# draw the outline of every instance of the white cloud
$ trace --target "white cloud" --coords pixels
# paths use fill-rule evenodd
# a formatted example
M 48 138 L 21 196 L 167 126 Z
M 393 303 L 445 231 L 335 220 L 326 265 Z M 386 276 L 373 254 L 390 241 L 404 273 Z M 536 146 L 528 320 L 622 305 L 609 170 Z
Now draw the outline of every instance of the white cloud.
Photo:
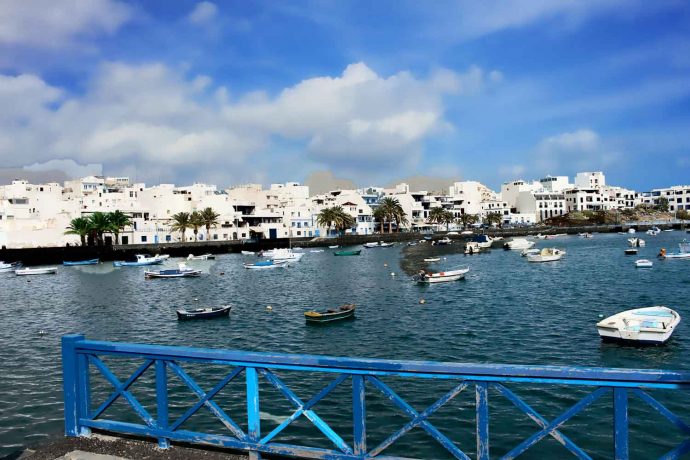
M 566 132 L 543 139 L 537 147 L 535 155 L 537 170 L 542 173 L 571 173 L 591 169 L 605 169 L 620 159 L 620 154 L 610 145 L 604 142 L 597 133 L 589 129 L 581 129 L 576 131 Z
M 26 46 L 40 48 L 56 48 L 72 44 L 79 38 L 101 35 L 111 35 L 133 16 L 130 7 L 116 0 L 30 0 L 12 1 L 0 1 L 0 45 L 18 46 Z
M 193 11 L 189 14 L 187 18 L 189 22 L 195 25 L 204 25 L 209 23 L 215 19 L 218 13 L 218 8 L 214 3 L 207 1 L 204 1 L 197 3 Z
M 188 76 L 162 64 L 134 66 L 118 63 L 105 63 L 95 74 L 82 95 L 70 96 L 33 75 L 0 76 L 0 106 L 13 108 L 0 113 L 0 159 L 10 168 L 32 163 L 44 163 L 56 158 L 70 159 L 82 164 L 103 164 L 108 174 L 135 169 L 139 178 L 202 179 L 209 174 L 226 171 L 228 179 L 239 180 L 253 175 L 256 161 L 265 161 L 268 167 L 278 168 L 282 142 L 301 144 L 303 161 L 333 167 L 347 167 L 350 171 L 365 172 L 373 166 L 385 164 L 393 170 L 414 166 L 421 155 L 424 139 L 449 127 L 444 118 L 444 95 L 451 93 L 476 92 L 491 81 L 480 68 L 472 68 L 464 75 L 441 69 L 425 79 L 416 78 L 406 71 L 384 78 L 362 63 L 349 65 L 340 77 L 313 77 L 284 89 L 273 97 L 259 91 L 231 99 L 227 88 L 215 86 L 207 76 Z M 299 175 L 300 166 L 291 160 L 290 164 Z

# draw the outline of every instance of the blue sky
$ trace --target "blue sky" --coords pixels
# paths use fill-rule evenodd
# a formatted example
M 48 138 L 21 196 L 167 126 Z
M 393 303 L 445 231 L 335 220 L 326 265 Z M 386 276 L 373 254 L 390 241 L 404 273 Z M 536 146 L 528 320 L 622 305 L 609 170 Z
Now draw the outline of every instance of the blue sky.
M 131 176 L 149 183 L 206 181 L 225 186 L 236 183 L 303 180 L 313 171 L 328 170 L 367 186 L 417 174 L 479 180 L 494 188 L 508 180 L 604 169 L 610 182 L 642 190 L 690 181 L 690 7 L 687 2 L 672 0 L 569 0 L 557 1 L 515 0 L 407 2 L 403 1 L 209 1 L 30 0 L 0 3 L 0 154 L 4 167 L 62 168 L 73 174 L 92 170 Z

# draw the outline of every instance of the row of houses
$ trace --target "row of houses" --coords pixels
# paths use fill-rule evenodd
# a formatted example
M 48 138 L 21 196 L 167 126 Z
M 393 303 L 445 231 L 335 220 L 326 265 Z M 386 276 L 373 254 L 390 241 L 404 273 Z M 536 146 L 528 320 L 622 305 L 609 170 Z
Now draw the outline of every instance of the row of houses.
M 567 176 L 550 176 L 534 181 L 517 180 L 504 183 L 498 193 L 475 181 L 455 182 L 442 192 L 413 191 L 404 182 L 392 188 L 370 187 L 364 189 L 334 190 L 323 194 L 311 195 L 308 187 L 295 182 L 271 185 L 267 189 L 257 184 L 239 185 L 222 190 L 213 185 L 199 183 L 188 186 L 161 184 L 148 187 L 143 183 L 133 183 L 126 177 L 109 177 L 91 176 L 63 183 L 31 184 L 24 180 L 17 180 L 0 188 L 0 245 L 8 247 L 60 246 L 79 243 L 78 237 L 64 234 L 72 219 L 98 212 L 122 211 L 130 217 L 133 224 L 120 235 L 122 244 L 177 242 L 181 240 L 181 233 L 171 231 L 172 216 L 180 212 L 191 212 L 209 207 L 219 214 L 218 224 L 207 234 L 203 228 L 196 237 L 201 240 L 239 240 L 253 238 L 326 237 L 327 229 L 317 224 L 317 215 L 326 207 L 340 206 L 354 218 L 356 224 L 346 232 L 365 235 L 375 233 L 380 227 L 373 217 L 373 211 L 383 197 L 393 197 L 399 202 L 407 217 L 405 230 L 416 231 L 432 228 L 428 217 L 434 208 L 443 208 L 458 219 L 464 214 L 474 215 L 481 219 L 492 213 L 499 213 L 506 224 L 530 225 L 573 211 L 623 209 L 632 208 L 640 204 L 658 204 L 661 197 L 668 200 L 670 210 L 690 209 L 690 186 L 676 186 L 644 193 L 607 185 L 603 172 L 583 172 L 576 175 L 572 184 Z M 195 238 L 187 233 L 186 240 Z

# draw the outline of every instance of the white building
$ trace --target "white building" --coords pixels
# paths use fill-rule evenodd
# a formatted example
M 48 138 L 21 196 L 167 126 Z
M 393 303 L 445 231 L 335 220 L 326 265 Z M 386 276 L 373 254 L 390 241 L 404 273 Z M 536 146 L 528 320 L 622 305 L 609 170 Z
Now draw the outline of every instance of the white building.
M 583 189 L 591 189 L 604 187 L 606 185 L 604 172 L 599 171 L 597 172 L 581 172 L 576 174 L 575 181 L 575 187 Z

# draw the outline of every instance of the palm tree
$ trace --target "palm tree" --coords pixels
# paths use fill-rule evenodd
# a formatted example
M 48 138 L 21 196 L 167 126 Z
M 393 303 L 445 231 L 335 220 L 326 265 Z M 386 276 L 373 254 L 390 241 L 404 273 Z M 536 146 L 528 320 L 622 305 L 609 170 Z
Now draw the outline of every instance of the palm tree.
M 186 212 L 179 212 L 172 216 L 173 223 L 171 227 L 171 231 L 179 231 L 181 234 L 181 239 L 184 243 L 186 229 L 191 227 L 190 218 L 190 214 Z
M 387 211 L 384 207 L 378 206 L 373 210 L 372 215 L 375 220 L 379 222 L 381 230 L 380 233 L 384 234 L 384 223 L 387 217 Z
M 490 213 L 489 213 L 485 216 L 484 221 L 486 224 L 491 225 L 495 224 L 499 226 L 500 227 L 502 223 L 503 219 L 501 213 L 499 212 L 492 212 Z
M 107 214 L 107 218 L 110 223 L 111 230 L 114 235 L 115 239 L 115 244 L 119 244 L 119 233 L 127 226 L 131 225 L 131 222 L 128 216 L 122 212 L 118 210 Z
M 99 246 L 104 244 L 104 240 L 103 235 L 107 232 L 111 232 L 111 226 L 110 221 L 107 214 L 102 212 L 95 212 L 89 216 L 90 232 L 95 238 Z
M 330 234 L 330 229 L 335 217 L 334 208 L 324 208 L 318 213 L 316 221 L 317 225 L 323 227 L 327 227 L 327 235 Z
M 446 224 L 446 231 L 449 231 L 449 225 L 454 222 L 455 218 L 454 214 L 450 211 L 445 209 L 441 217 L 442 221 L 442 223 Z
M 478 219 L 477 215 L 471 214 L 461 214 L 458 220 L 462 225 L 463 229 L 464 229 L 478 221 Z
M 444 215 L 446 211 L 443 208 L 439 207 L 435 207 L 437 208 L 432 208 L 430 211 L 427 219 L 429 223 L 434 224 L 440 224 L 444 222 Z
M 63 233 L 67 234 L 71 234 L 78 235 L 80 238 L 82 246 L 86 246 L 86 237 L 91 231 L 89 219 L 84 217 L 78 217 L 71 220 L 68 230 Z
M 332 208 L 333 216 L 333 223 L 335 228 L 337 232 L 342 232 L 347 229 L 352 227 L 356 224 L 356 220 L 353 216 L 348 213 L 340 206 L 336 206 Z
M 212 208 L 208 207 L 200 213 L 204 225 L 206 229 L 206 238 L 210 241 L 210 230 L 212 226 L 215 227 L 219 223 L 218 220 L 220 214 L 216 213 Z
M 392 226 L 394 220 L 399 228 L 403 223 L 407 223 L 407 219 L 404 211 L 397 198 L 389 197 L 384 197 L 379 202 L 379 208 L 383 208 L 385 215 L 388 219 L 389 233 L 392 233 Z
M 398 204 L 394 209 L 393 216 L 396 221 L 398 229 L 399 232 L 401 228 L 401 227 L 406 225 L 410 222 L 409 221 L 405 212 L 401 205 Z
M 189 223 L 193 230 L 194 236 L 195 241 L 197 241 L 199 227 L 203 226 L 205 223 L 202 216 L 200 212 L 194 211 L 190 214 Z

